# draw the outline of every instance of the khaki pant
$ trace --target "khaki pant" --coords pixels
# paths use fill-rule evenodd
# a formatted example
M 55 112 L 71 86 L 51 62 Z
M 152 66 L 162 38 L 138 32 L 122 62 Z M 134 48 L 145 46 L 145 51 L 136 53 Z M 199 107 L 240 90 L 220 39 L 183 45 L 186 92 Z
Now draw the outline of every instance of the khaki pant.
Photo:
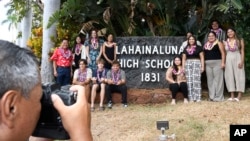
M 224 99 L 224 71 L 221 67 L 221 60 L 208 60 L 206 61 L 205 62 L 206 66 L 206 70 L 207 82 L 209 93 L 209 98 L 214 101 L 223 101 Z

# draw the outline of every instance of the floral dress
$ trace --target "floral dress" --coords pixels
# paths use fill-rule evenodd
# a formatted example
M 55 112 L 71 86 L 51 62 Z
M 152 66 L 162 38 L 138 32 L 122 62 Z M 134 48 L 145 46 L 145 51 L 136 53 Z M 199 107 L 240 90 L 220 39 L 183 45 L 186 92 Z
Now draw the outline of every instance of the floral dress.
M 87 41 L 85 44 L 85 46 L 88 46 L 89 48 L 89 57 L 90 61 L 88 65 L 88 67 L 93 71 L 91 72 L 96 72 L 97 68 L 97 59 L 99 55 L 100 51 L 100 49 L 102 46 L 103 41 L 99 40 L 97 40 L 99 41 L 95 43 L 91 43 L 93 42 L 88 40 Z

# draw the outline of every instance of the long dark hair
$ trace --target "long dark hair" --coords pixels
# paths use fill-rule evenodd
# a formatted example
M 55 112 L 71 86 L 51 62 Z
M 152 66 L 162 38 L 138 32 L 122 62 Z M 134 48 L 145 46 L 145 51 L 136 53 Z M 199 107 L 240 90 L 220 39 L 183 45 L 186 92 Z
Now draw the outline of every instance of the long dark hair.
M 186 48 L 187 47 L 190 46 L 189 40 L 192 36 L 193 37 L 195 41 L 194 43 L 197 47 L 197 40 L 195 36 L 191 35 L 188 39 Z
M 83 44 L 83 41 L 80 35 L 79 35 L 75 37 L 74 45 L 72 49 L 72 52 L 75 53 L 75 50 L 77 43 L 76 39 L 79 37 L 81 41 L 81 44 Z
M 174 57 L 173 60 L 173 66 L 172 66 L 174 70 L 176 70 L 177 73 L 179 70 L 178 66 L 175 64 L 175 59 L 178 58 L 179 58 L 181 62 L 180 65 L 182 65 L 182 59 L 180 55 L 178 55 Z M 172 72 L 172 76 L 175 81 L 177 77 L 174 73 L 173 74 Z
M 97 32 L 99 32 L 95 29 L 93 29 L 90 31 L 89 38 L 89 43 L 91 43 L 92 36 L 92 32 L 95 31 L 96 33 L 96 38 L 99 43 L 99 37 Z

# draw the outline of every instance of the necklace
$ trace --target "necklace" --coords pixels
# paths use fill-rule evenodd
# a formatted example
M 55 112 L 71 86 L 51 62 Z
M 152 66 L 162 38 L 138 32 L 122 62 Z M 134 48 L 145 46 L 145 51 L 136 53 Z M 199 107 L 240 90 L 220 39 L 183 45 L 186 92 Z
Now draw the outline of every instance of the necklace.
M 173 71 L 172 71 L 174 75 L 179 75 L 183 73 L 184 73 L 183 69 L 179 69 L 177 72 L 174 68 Z
M 79 55 L 81 52 L 81 44 L 76 44 L 75 50 L 75 54 Z
M 187 49 L 186 49 L 188 54 L 191 55 L 193 54 L 196 48 L 196 46 L 190 46 L 192 47 L 188 46 Z
M 229 51 L 233 52 L 236 51 L 237 45 L 236 45 L 236 40 L 233 41 L 233 43 L 230 45 L 229 39 L 227 40 L 227 47 Z M 233 45 L 231 46 L 231 45 Z
M 98 42 L 96 38 L 92 39 L 91 40 L 91 46 L 93 49 L 97 49 L 98 47 Z
M 112 71 L 112 80 L 113 80 L 115 84 L 117 84 L 120 78 L 120 70 L 117 72 Z
M 87 74 L 87 70 L 86 69 L 82 71 L 79 69 L 78 75 L 78 79 L 80 82 L 84 82 L 86 79 Z
M 213 42 L 212 43 L 208 42 L 204 45 L 204 49 L 207 50 L 212 50 L 212 49 L 218 42 L 218 40 L 217 40 Z
M 105 69 L 101 70 L 97 70 L 97 79 L 99 83 L 101 80 L 101 78 L 105 78 Z
M 222 31 L 222 29 L 220 28 L 216 29 L 218 30 L 211 29 L 211 31 L 215 32 L 217 37 L 218 37 L 218 36 Z
M 61 54 L 64 58 L 69 59 L 71 57 L 71 53 L 69 49 L 64 49 L 60 47 L 59 49 Z

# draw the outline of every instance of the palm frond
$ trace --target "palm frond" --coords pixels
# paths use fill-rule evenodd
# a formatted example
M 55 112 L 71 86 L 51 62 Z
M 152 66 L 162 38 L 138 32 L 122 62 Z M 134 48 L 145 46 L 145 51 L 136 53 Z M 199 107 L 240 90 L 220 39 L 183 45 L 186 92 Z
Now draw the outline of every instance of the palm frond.
M 232 6 L 237 9 L 240 10 L 244 9 L 243 8 L 242 4 L 240 0 L 231 0 Z

